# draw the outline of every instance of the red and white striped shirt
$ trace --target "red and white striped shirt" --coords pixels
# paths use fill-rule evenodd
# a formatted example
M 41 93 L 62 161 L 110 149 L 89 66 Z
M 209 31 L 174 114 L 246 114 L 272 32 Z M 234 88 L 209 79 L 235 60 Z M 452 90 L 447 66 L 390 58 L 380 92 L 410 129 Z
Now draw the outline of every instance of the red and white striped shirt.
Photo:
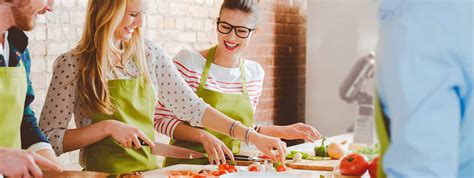
M 211 65 L 206 83 L 205 88 L 211 90 L 223 93 L 232 94 L 242 94 L 241 72 L 239 67 L 233 68 L 228 68 L 212 64 Z M 196 92 L 200 84 L 201 77 L 206 60 L 200 53 L 199 51 L 189 50 L 181 50 L 173 60 L 179 72 L 190 87 Z M 262 90 L 264 76 L 265 74 L 263 69 L 257 62 L 249 60 L 244 60 L 246 82 L 246 86 L 254 113 Z M 168 109 L 162 104 L 159 102 L 156 108 L 154 120 L 154 126 L 157 131 L 170 137 L 173 138 L 173 132 L 177 125 L 182 121 L 174 115 L 172 111 Z

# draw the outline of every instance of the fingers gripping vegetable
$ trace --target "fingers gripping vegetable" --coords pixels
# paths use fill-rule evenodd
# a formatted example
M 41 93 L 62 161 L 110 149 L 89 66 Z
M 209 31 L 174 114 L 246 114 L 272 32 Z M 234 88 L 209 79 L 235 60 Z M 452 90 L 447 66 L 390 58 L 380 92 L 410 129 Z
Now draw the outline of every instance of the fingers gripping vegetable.
M 280 162 L 282 161 L 278 161 L 278 162 L 273 164 L 273 166 L 276 170 L 278 172 L 284 172 L 286 171 L 286 167 L 284 166 L 285 165 Z

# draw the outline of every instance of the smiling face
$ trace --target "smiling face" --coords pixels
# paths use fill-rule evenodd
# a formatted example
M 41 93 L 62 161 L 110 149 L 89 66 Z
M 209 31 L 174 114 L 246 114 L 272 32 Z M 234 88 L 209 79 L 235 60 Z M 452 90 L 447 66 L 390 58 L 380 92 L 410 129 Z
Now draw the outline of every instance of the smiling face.
M 115 38 L 122 40 L 130 40 L 136 28 L 140 28 L 142 26 L 143 20 L 143 15 L 146 9 L 147 5 L 147 0 L 130 0 L 127 4 L 125 13 L 123 18 L 120 23 L 115 32 Z
M 238 10 L 222 9 L 219 19 L 220 23 L 221 22 L 217 30 L 218 38 L 218 49 L 225 55 L 229 55 L 233 56 L 240 55 L 245 48 L 247 47 L 250 42 L 250 40 L 254 37 L 257 30 L 251 31 L 247 38 L 244 38 L 246 33 L 244 28 L 237 29 L 235 28 L 226 34 L 221 31 L 237 26 L 245 27 L 249 29 L 256 29 L 256 22 L 255 18 L 251 14 Z M 236 34 L 236 30 L 237 32 L 239 35 Z
M 35 27 L 38 14 L 44 14 L 48 11 L 52 11 L 53 9 L 54 4 L 54 0 L 11 0 L 6 2 L 10 2 L 13 4 L 12 8 L 13 16 L 15 23 L 15 27 L 16 27 L 22 30 L 27 31 L 31 30 Z

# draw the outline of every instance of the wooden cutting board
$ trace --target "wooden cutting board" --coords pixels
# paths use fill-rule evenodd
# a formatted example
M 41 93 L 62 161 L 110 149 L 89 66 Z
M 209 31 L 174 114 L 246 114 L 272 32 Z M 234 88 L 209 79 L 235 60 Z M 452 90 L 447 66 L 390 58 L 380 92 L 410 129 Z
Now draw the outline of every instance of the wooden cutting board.
M 341 160 L 302 160 L 301 162 L 295 163 L 292 161 L 288 161 L 285 163 L 287 167 L 289 167 L 295 169 L 311 170 L 324 171 L 334 171 L 339 167 L 340 161 Z
M 326 171 L 332 171 L 336 170 L 339 166 L 340 162 L 340 160 L 333 160 L 330 159 L 326 160 L 302 160 L 301 162 L 295 163 L 291 160 L 289 160 L 285 161 L 285 165 L 288 167 L 295 169 L 309 170 Z M 253 163 L 255 161 L 236 161 L 237 165 L 240 166 L 247 166 Z
M 45 170 L 43 170 L 43 177 L 46 178 L 108 178 L 106 177 L 110 175 L 106 173 L 95 172 L 87 171 L 69 171 L 57 172 Z

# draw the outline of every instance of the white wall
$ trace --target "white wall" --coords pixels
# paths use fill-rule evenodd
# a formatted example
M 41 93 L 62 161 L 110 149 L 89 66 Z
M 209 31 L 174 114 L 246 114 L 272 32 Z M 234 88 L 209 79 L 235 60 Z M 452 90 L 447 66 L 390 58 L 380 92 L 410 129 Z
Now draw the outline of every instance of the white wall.
M 308 0 L 307 54 L 306 93 L 306 123 L 313 125 L 325 136 L 330 136 L 345 133 L 349 127 L 353 124 L 357 109 L 356 104 L 347 104 L 339 98 L 338 91 L 341 83 L 356 60 L 370 51 L 375 51 L 376 46 L 378 39 L 378 21 L 377 17 L 378 5 L 378 0 Z

